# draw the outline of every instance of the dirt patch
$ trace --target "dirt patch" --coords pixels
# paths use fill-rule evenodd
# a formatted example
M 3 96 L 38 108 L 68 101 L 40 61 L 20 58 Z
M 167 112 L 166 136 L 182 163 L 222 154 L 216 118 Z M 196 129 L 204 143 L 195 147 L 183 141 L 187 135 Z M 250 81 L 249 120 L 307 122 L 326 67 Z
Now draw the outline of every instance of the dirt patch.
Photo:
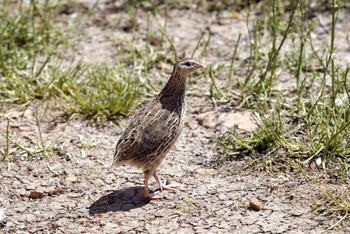
M 183 134 L 160 168 L 160 176 L 169 182 L 181 185 L 177 193 L 163 191 L 164 200 L 157 201 L 145 200 L 141 195 L 143 188 L 143 174 L 133 167 L 110 168 L 115 143 L 122 131 L 116 126 L 108 124 L 102 127 L 93 126 L 90 121 L 74 120 L 63 127 L 57 127 L 55 121 L 58 117 L 53 115 L 42 123 L 44 138 L 53 140 L 60 133 L 57 150 L 59 155 L 45 160 L 25 162 L 19 161 L 1 164 L 1 199 L 6 216 L 2 221 L 2 231 L 8 233 L 21 232 L 86 232 L 90 233 L 130 232 L 180 232 L 190 233 L 215 232 L 219 233 L 236 231 L 243 232 L 320 232 L 333 221 L 315 213 L 312 208 L 316 201 L 324 195 L 324 190 L 336 186 L 327 184 L 321 181 L 315 185 L 315 180 L 299 176 L 283 174 L 271 175 L 266 173 L 253 171 L 240 171 L 239 167 L 243 162 L 231 162 L 220 167 L 212 168 L 212 162 L 217 159 L 215 129 L 201 126 L 196 120 L 196 115 L 190 109 Z M 13 118 L 11 124 L 17 128 L 11 129 L 14 135 L 18 134 L 17 139 L 26 139 L 20 133 L 25 130 L 27 139 L 36 142 L 37 133 L 35 119 L 28 116 L 27 120 Z M 257 198 L 265 205 L 265 209 L 259 211 L 249 208 L 250 198 Z M 152 179 L 150 188 L 157 192 L 158 187 Z M 350 189 L 348 185 L 341 185 L 344 190 Z M 344 231 L 350 231 L 344 223 Z M 82 145 L 91 145 L 87 149 Z

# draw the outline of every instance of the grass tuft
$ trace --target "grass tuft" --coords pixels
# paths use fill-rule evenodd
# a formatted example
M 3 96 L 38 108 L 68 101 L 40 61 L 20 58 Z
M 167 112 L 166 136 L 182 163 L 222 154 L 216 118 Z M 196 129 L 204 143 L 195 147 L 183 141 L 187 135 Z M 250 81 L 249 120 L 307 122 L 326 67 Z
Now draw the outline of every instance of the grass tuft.
M 336 218 L 339 220 L 333 223 L 332 223 L 328 226 L 326 230 L 329 231 L 340 225 L 348 216 L 350 208 L 350 197 L 347 192 L 341 192 L 325 191 L 326 197 L 325 201 L 321 202 L 323 203 L 318 202 L 314 207 L 315 212 L 318 213 L 323 216 L 337 216 L 341 215 L 341 218 Z
M 304 166 L 308 166 L 312 162 L 321 162 L 321 166 L 327 173 L 349 175 L 350 149 L 350 140 L 348 136 L 350 129 L 350 121 L 349 112 L 350 102 L 348 78 L 350 69 L 348 65 L 344 66 L 336 65 L 336 47 L 335 26 L 342 8 L 342 1 L 332 0 L 331 11 L 332 21 L 328 48 L 324 49 L 322 55 L 314 48 L 312 35 L 313 23 L 308 15 L 311 8 L 310 3 L 302 0 L 294 1 L 287 7 L 277 0 L 270 0 L 271 7 L 262 21 L 256 19 L 251 35 L 250 55 L 252 55 L 245 79 L 237 82 L 241 92 L 241 106 L 255 110 L 259 127 L 255 132 L 242 134 L 234 129 L 229 131 L 219 139 L 227 157 L 232 159 L 242 155 L 248 156 L 256 162 L 263 155 L 274 155 L 276 160 L 280 157 L 288 156 L 286 160 L 294 158 Z M 275 89 L 273 81 L 283 69 L 292 71 L 296 81 L 295 89 L 281 95 L 282 91 Z M 282 53 L 283 42 L 288 40 L 292 44 L 291 49 Z M 289 16 L 283 19 L 279 12 L 290 8 Z M 327 168 L 327 164 L 332 166 L 335 162 L 342 172 L 336 172 L 334 167 Z M 230 97 L 231 90 L 224 88 L 223 95 Z M 322 68 L 316 71 L 311 68 L 309 60 L 315 63 L 314 67 Z M 229 83 L 232 76 L 232 64 L 229 74 Z M 267 54 L 262 52 L 267 48 L 271 48 Z M 290 63 L 291 55 L 295 56 L 294 61 Z M 278 29 L 281 25 L 285 25 L 283 30 Z M 265 33 L 257 33 L 263 29 Z M 271 38 L 268 42 L 265 38 Z
M 117 120 L 120 115 L 125 115 L 138 97 L 141 91 L 140 84 L 137 73 L 124 66 L 123 64 L 118 64 L 114 66 L 110 66 L 105 64 L 96 68 L 88 68 L 83 76 L 78 79 L 73 75 L 59 91 L 59 96 L 63 98 L 64 102 L 63 104 L 64 108 L 71 112 L 81 114 L 92 117 L 96 119 L 103 117 Z

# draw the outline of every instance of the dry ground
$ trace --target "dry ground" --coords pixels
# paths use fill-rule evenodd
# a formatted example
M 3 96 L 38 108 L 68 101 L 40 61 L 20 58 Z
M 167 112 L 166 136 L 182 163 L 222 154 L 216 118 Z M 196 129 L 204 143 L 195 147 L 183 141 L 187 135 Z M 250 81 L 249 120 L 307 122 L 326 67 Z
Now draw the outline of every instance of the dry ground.
M 163 191 L 163 200 L 149 201 L 142 198 L 143 174 L 136 169 L 130 167 L 110 168 L 114 147 L 123 129 L 110 122 L 97 124 L 92 121 L 75 118 L 67 123 L 59 108 L 47 108 L 42 104 L 39 109 L 43 138 L 50 143 L 59 135 L 56 147 L 57 155 L 42 160 L 34 161 L 19 160 L 0 164 L 0 205 L 5 217 L 0 224 L 0 233 L 136 233 L 140 232 L 157 233 L 291 233 L 319 233 L 342 216 L 332 217 L 318 215 L 312 208 L 317 202 L 326 200 L 325 191 L 350 190 L 347 179 L 340 184 L 328 183 L 330 179 L 307 179 L 300 173 L 271 173 L 252 170 L 241 171 L 240 167 L 245 163 L 240 161 L 227 162 L 220 166 L 214 163 L 220 155 L 216 139 L 226 129 L 236 124 L 242 129 L 252 130 L 256 127 L 250 112 L 233 107 L 234 101 L 226 105 L 216 106 L 204 96 L 188 95 L 189 106 L 186 123 L 182 136 L 161 166 L 159 175 L 168 182 L 182 185 L 177 193 Z M 195 46 L 201 31 L 210 26 L 213 34 L 206 63 L 230 62 L 232 49 L 239 32 L 242 32 L 241 52 L 247 44 L 247 32 L 245 24 L 245 14 L 224 17 L 216 14 L 199 12 L 195 9 L 174 9 L 169 12 L 168 26 L 167 31 L 180 52 L 190 53 Z M 123 31 L 121 25 L 113 26 L 117 19 L 131 16 L 113 11 L 112 2 L 102 2 L 97 8 L 91 18 L 80 18 L 85 21 L 82 28 L 83 38 L 67 56 L 75 55 L 87 62 L 95 64 L 103 62 L 111 63 L 120 56 L 108 37 L 130 37 L 130 32 Z M 35 117 L 35 103 L 25 109 L 11 108 L 0 114 L 0 129 L 5 132 L 6 126 L 5 115 L 11 119 L 11 137 L 24 144 L 34 144 L 38 142 L 38 130 Z M 321 41 L 326 39 L 330 32 L 320 30 L 329 24 L 329 15 L 320 15 L 323 21 L 314 29 Z M 265 203 L 265 210 L 256 211 L 248 207 L 249 200 L 254 197 Z M 349 16 L 342 16 L 338 29 L 338 37 L 342 38 L 350 28 L 343 22 L 350 21 Z M 140 35 L 145 33 L 147 13 L 140 11 L 138 15 L 140 24 Z M 151 21 L 151 29 L 156 30 L 163 22 L 163 18 L 159 16 Z M 335 232 L 350 233 L 349 221 L 345 221 Z M 152 74 L 161 84 L 165 82 L 169 75 L 161 76 L 153 70 Z M 342 58 L 346 59 L 346 46 L 340 43 L 337 48 Z M 209 81 L 204 81 L 199 87 L 204 90 L 209 87 Z M 280 77 L 280 82 L 288 84 L 292 83 L 287 77 Z M 154 190 L 158 189 L 153 179 L 150 186 Z M 314 174 L 322 174 L 321 169 L 315 168 Z M 5 138 L 0 138 L 1 147 L 5 144 Z M 245 55 L 239 54 L 238 60 L 243 59 Z M 131 115 L 123 120 L 126 125 Z M 72 17 L 72 15 L 62 15 L 62 17 Z M 236 75 L 241 73 L 237 67 Z

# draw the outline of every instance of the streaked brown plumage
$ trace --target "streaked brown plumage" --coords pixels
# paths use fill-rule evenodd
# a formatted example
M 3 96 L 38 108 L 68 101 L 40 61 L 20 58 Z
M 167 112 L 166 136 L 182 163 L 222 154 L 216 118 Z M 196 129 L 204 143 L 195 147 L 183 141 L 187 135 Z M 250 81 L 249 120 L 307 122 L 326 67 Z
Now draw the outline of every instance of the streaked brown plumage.
M 145 184 L 145 188 L 143 193 L 145 197 L 152 199 L 159 199 L 163 197 L 149 193 L 148 184 L 149 178 L 153 175 L 159 186 L 161 191 L 164 189 L 169 190 L 174 190 L 171 186 L 163 184 L 158 177 L 156 170 L 171 148 L 175 143 L 179 136 L 183 127 L 183 121 L 185 113 L 185 88 L 187 76 L 192 72 L 204 66 L 192 59 L 185 58 L 179 60 L 175 65 L 170 78 L 163 90 L 149 103 L 141 110 L 131 122 L 117 143 L 113 164 L 117 166 L 125 164 L 129 164 L 142 169 L 144 173 Z

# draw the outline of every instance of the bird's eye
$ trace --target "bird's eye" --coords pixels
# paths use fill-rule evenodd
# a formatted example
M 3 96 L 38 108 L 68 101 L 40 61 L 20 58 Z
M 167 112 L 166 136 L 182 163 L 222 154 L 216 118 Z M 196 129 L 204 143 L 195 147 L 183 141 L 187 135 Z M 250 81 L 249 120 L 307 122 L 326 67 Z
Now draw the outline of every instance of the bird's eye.
M 191 63 L 190 62 L 186 62 L 185 65 L 185 66 L 190 67 L 191 65 Z

